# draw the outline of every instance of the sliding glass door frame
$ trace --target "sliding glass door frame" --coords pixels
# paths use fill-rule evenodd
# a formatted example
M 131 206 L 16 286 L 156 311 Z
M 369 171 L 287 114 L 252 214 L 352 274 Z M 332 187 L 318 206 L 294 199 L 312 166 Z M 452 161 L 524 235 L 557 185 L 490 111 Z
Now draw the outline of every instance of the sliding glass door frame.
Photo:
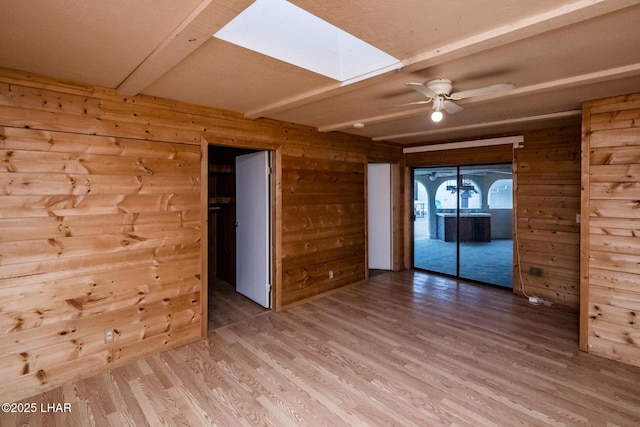
M 452 277 L 505 287 L 513 287 L 513 244 L 512 240 L 513 212 L 512 163 L 483 165 L 458 165 L 446 167 L 413 167 L 410 172 L 413 186 L 411 229 L 411 263 L 413 268 L 426 270 Z M 499 262 L 495 262 L 496 253 L 502 257 Z M 496 269 L 495 276 L 491 270 L 493 263 Z

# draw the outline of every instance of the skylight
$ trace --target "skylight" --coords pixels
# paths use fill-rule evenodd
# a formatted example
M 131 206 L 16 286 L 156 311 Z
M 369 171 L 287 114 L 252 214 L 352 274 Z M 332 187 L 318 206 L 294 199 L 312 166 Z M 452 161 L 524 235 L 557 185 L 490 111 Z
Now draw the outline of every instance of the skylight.
M 366 75 L 384 71 L 399 62 L 399 60 L 308 12 L 284 0 L 257 0 L 213 36 L 215 37 L 277 59 L 306 69 L 339 81 L 343 81 Z

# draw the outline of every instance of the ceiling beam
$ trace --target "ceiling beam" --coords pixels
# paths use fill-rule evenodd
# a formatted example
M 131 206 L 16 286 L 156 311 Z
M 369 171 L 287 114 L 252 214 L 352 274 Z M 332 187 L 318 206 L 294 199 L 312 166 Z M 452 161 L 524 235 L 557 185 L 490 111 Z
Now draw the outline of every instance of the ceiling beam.
M 245 118 L 254 119 L 267 116 L 281 111 L 285 111 L 303 105 L 329 98 L 339 91 L 343 93 L 370 85 L 391 74 L 402 71 L 402 62 L 346 81 L 333 83 L 326 86 L 296 95 L 292 97 L 259 107 L 244 114 Z
M 140 93 L 146 88 L 207 41 L 221 28 L 245 8 L 253 2 L 249 0 L 242 0 L 241 4 L 231 7 L 221 0 L 203 0 L 195 10 L 141 63 L 135 69 L 116 89 L 119 94 L 130 96 Z
M 515 148 L 521 148 L 524 139 L 524 135 L 512 136 L 482 139 L 436 144 L 432 144 L 428 145 L 407 147 L 403 148 L 403 154 L 428 152 L 433 151 L 439 151 L 463 148 L 485 147 L 499 145 L 511 145 Z
M 636 75 L 640 75 L 640 63 L 628 65 L 565 78 L 514 89 L 508 92 L 500 93 L 478 97 L 471 98 L 463 102 L 464 105 L 470 105 L 495 99 L 502 99 L 548 92 L 564 89 L 587 84 L 592 84 L 604 81 L 629 77 Z M 409 117 L 425 113 L 425 111 L 429 111 L 433 107 L 428 106 L 382 115 L 322 126 L 317 129 L 321 132 L 328 132 L 351 128 L 355 123 L 372 124 Z
M 519 40 L 541 34 L 568 25 L 586 20 L 637 4 L 637 0 L 579 0 L 558 7 L 554 9 L 502 26 L 490 30 L 419 54 L 413 57 L 403 59 L 399 65 L 393 67 L 399 71 L 412 72 L 459 58 Z M 374 83 L 382 79 L 390 73 L 386 72 L 373 75 L 364 80 L 360 78 L 351 81 L 339 82 L 256 108 L 245 113 L 245 117 L 254 119 L 294 108 L 331 97 L 339 91 L 342 94 Z
M 404 68 L 408 71 L 414 71 L 439 64 L 527 38 L 590 19 L 637 4 L 637 0 L 578 0 L 558 7 L 554 9 L 497 27 L 482 33 L 440 47 L 432 51 L 427 51 L 407 60 Z
M 438 129 L 400 134 L 380 136 L 372 138 L 373 141 L 395 141 L 401 139 L 426 136 L 435 135 L 443 133 L 450 133 L 463 130 L 487 128 L 499 126 L 515 124 L 566 118 L 576 116 L 581 116 L 582 110 L 570 110 L 568 111 L 558 112 L 554 113 L 532 116 L 509 119 L 497 121 L 481 123 Z

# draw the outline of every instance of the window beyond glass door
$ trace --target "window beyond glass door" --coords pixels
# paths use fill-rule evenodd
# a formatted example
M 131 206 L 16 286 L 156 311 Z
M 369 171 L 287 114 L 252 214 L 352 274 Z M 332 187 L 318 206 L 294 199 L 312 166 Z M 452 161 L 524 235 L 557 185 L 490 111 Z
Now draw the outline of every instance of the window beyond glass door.
M 435 168 L 418 168 L 413 170 L 414 182 L 413 263 L 414 267 L 458 277 L 508 287 L 512 287 L 513 255 L 512 228 L 512 164 Z
M 414 221 L 413 258 L 415 267 L 449 275 L 457 275 L 457 248 L 455 234 L 457 226 L 457 198 L 452 190 L 457 187 L 456 182 L 457 168 L 422 168 L 414 170 Z
M 459 277 L 512 288 L 513 258 L 512 221 L 512 164 L 504 165 L 491 165 L 460 167 L 460 180 L 462 184 L 458 191 L 460 205 L 459 218 Z

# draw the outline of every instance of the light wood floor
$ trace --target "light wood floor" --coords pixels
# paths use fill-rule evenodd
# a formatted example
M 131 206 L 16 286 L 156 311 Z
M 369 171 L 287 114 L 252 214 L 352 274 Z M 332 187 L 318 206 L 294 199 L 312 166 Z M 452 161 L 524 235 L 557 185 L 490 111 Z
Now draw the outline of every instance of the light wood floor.
M 210 283 L 208 295 L 208 330 L 211 331 L 220 327 L 251 317 L 264 313 L 268 310 L 237 292 L 234 286 L 215 277 Z
M 1 415 L 0 425 L 88 425 L 278 426 L 539 426 L 640 426 L 640 369 L 579 352 L 577 342 L 578 314 L 556 306 L 534 306 L 505 290 L 467 284 L 422 273 L 410 272 L 377 274 L 367 283 L 355 284 L 333 294 L 280 313 L 269 312 L 215 329 L 207 339 L 124 366 L 25 400 L 29 402 L 71 403 L 70 414 Z

